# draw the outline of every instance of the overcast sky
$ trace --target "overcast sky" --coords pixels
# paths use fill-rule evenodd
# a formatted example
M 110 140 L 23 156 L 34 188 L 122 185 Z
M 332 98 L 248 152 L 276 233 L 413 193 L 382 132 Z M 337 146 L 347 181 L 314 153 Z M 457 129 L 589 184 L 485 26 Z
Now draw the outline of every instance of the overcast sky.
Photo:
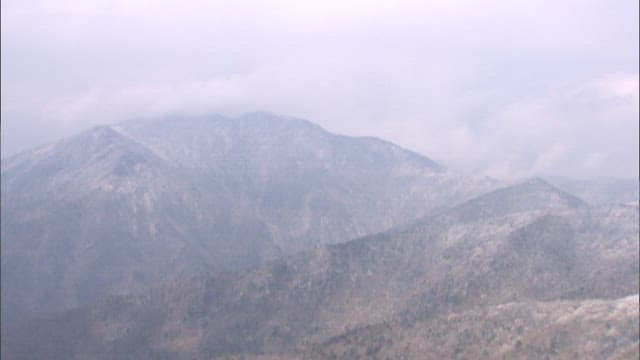
M 428 156 L 448 167 L 502 177 L 541 175 L 638 177 L 639 47 L 638 0 L 486 1 L 479 0 L 403 1 L 348 0 L 332 1 L 135 1 L 1 0 L 1 87 L 2 157 L 67 136 L 94 125 L 179 112 L 216 112 L 232 115 L 259 109 L 304 118 L 340 134 L 378 136 Z

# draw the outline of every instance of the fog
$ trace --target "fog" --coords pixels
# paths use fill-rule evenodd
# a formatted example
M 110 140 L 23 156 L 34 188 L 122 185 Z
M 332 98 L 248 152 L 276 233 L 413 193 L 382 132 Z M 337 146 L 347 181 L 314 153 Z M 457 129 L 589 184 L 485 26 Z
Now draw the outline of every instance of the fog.
M 381 137 L 425 155 L 453 169 L 509 178 L 533 175 L 555 175 L 575 177 L 637 177 L 639 160 L 638 1 L 545 1 L 329 1 L 307 2 L 285 1 L 20 1 L 2 0 L 1 86 L 2 158 L 98 124 L 177 113 L 217 112 L 231 116 L 259 109 L 308 119 L 335 133 Z

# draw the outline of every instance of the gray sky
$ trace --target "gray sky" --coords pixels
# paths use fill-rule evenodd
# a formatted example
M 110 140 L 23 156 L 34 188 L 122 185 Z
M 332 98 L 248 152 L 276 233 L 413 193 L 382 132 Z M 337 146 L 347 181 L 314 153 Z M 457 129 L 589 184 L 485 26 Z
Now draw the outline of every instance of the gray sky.
M 263 110 L 305 118 L 337 133 L 377 136 L 419 152 L 451 168 L 502 177 L 554 174 L 577 177 L 611 176 L 638 177 L 639 78 L 638 0 L 488 1 L 477 0 L 405 1 L 400 0 L 280 1 L 134 1 L 2 0 L 1 86 L 2 150 L 3 157 L 45 142 L 49 142 L 94 125 L 177 112 L 218 112 L 232 116 L 246 111 Z

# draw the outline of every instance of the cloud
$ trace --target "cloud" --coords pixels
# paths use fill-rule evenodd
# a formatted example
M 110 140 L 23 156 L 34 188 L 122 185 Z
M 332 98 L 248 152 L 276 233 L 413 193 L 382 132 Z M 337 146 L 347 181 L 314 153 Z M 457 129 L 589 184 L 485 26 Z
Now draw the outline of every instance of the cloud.
M 549 175 L 567 173 L 583 177 L 592 177 L 618 175 L 634 176 L 638 171 L 638 90 L 626 85 L 637 81 L 638 73 L 621 75 L 617 74 L 604 76 L 573 87 L 557 89 L 540 96 L 520 99 L 490 115 L 479 129 L 476 138 L 480 142 L 470 145 L 474 147 L 490 143 L 493 150 L 488 152 L 483 160 L 487 167 L 480 169 L 494 175 L 508 177 L 510 173 L 525 176 L 544 174 Z
M 636 176 L 637 135 L 638 97 L 638 34 L 637 1 L 571 0 L 551 4 L 545 1 L 512 2 L 496 1 L 290 1 L 98 1 L 2 1 L 2 156 L 94 125 L 177 112 L 221 112 L 231 115 L 261 109 L 310 119 L 335 132 L 383 137 L 422 153 L 456 169 L 511 176 L 541 172 L 575 176 L 589 176 L 603 172 L 624 176 Z

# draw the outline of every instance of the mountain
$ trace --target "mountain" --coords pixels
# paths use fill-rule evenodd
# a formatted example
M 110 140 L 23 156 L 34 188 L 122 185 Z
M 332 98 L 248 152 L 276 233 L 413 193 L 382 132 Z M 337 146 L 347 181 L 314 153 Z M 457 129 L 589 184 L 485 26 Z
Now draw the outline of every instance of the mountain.
M 282 259 L 243 273 L 203 275 L 189 279 L 177 280 L 136 295 L 110 297 L 93 306 L 74 310 L 51 318 L 3 328 L 2 355 L 20 360 L 46 356 L 51 359 L 152 358 L 160 359 L 225 358 L 358 358 L 393 358 L 402 354 L 419 359 L 424 352 L 462 358 L 481 358 L 487 354 L 518 354 L 519 346 L 532 356 L 554 350 L 566 357 L 587 353 L 581 345 L 607 356 L 630 354 L 637 346 L 637 304 L 639 264 L 638 206 L 622 205 L 593 207 L 536 178 L 477 197 L 404 226 L 344 243 L 328 245 Z
M 560 210 L 568 207 L 573 208 L 584 207 L 588 205 L 582 200 L 553 186 L 539 178 L 530 178 L 508 187 L 502 188 L 487 194 L 480 196 L 457 207 L 454 213 L 457 216 L 456 221 L 467 221 L 489 217 L 503 216 L 526 211 L 533 209 L 540 209 L 545 211 L 556 210 Z
M 143 120 L 93 128 L 74 137 L 2 160 L 2 221 L 1 225 L 2 323 L 11 323 L 90 303 L 107 294 L 124 293 L 142 287 L 203 272 L 246 269 L 283 256 L 325 244 L 338 243 L 414 221 L 438 209 L 456 204 L 495 187 L 496 180 L 448 171 L 430 159 L 375 138 L 358 138 L 334 135 L 307 121 L 264 113 L 254 113 L 232 119 L 217 115 L 168 117 L 151 121 Z

